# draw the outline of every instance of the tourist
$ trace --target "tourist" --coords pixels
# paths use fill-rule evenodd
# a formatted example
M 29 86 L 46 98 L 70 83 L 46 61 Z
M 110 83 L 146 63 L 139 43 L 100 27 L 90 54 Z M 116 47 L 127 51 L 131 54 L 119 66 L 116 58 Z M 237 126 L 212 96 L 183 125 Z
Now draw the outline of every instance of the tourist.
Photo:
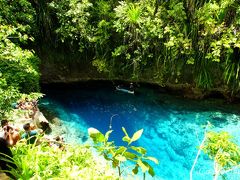
M 15 128 L 9 125 L 7 120 L 2 120 L 1 123 L 2 129 L 3 127 L 3 132 L 1 132 L 0 137 L 3 138 L 8 142 L 8 146 L 12 147 L 12 146 L 16 145 L 16 143 L 20 140 L 20 136 L 17 128 Z
M 37 132 L 36 130 L 31 130 L 31 126 L 30 123 L 27 123 L 23 125 L 23 130 L 24 128 L 25 132 L 22 136 L 21 138 L 23 139 L 27 139 L 27 144 L 34 144 L 36 142 L 38 133 Z
M 55 147 L 61 150 L 65 150 L 65 147 L 63 146 L 64 142 L 63 138 L 59 136 L 55 137 L 57 138 L 53 138 L 56 140 L 51 142 L 53 143 L 50 143 L 50 146 Z
M 130 91 L 134 91 L 134 86 L 132 82 L 131 81 L 129 88 Z

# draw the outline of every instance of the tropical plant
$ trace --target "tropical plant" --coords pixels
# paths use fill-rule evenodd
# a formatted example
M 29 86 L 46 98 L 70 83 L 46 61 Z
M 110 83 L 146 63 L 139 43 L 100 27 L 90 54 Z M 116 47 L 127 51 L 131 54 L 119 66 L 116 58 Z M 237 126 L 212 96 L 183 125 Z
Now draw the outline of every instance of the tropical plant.
M 125 129 L 126 128 L 121 127 L 125 135 L 122 139 L 123 141 L 127 143 L 127 145 L 125 146 L 117 146 L 112 142 L 109 141 L 109 137 L 112 132 L 112 130 L 109 131 L 104 135 L 96 129 L 94 128 L 89 128 L 88 131 L 89 135 L 92 139 L 95 145 L 94 147 L 96 148 L 105 159 L 112 162 L 113 167 L 118 169 L 118 173 L 120 178 L 122 175 L 124 170 L 120 169 L 123 167 L 123 163 L 131 162 L 134 167 L 131 171 L 135 174 L 138 174 L 139 168 L 142 170 L 144 178 L 145 180 L 145 173 L 148 172 L 151 176 L 155 175 L 154 171 L 152 167 L 147 161 L 149 160 L 157 164 L 158 164 L 158 160 L 154 157 L 146 156 L 147 151 L 143 147 L 137 146 L 133 146 L 132 143 L 138 140 L 141 136 L 143 132 L 143 129 L 140 130 L 134 133 L 132 137 L 130 138 L 128 134 Z
M 209 131 L 209 130 L 212 126 L 209 121 L 205 128 L 204 135 L 204 136 L 198 148 L 199 148 L 198 152 L 190 172 L 190 180 L 194 179 L 193 178 L 193 173 L 195 166 L 196 165 L 201 152 L 202 151 L 209 156 L 209 158 L 213 160 L 214 162 L 214 180 L 218 179 L 219 175 L 223 176 L 225 174 L 236 169 L 240 168 L 240 148 L 237 144 L 232 141 L 233 137 L 227 132 L 221 131 L 223 132 L 217 132 Z
M 6 118 L 7 114 L 10 112 L 11 112 L 12 108 L 11 104 L 17 100 L 20 96 L 20 94 L 18 90 L 12 86 L 8 86 L 5 79 L 0 79 L 0 117 L 1 119 Z
M 63 151 L 57 148 L 57 149 L 51 146 L 46 141 L 45 143 L 43 139 L 39 139 L 43 142 L 39 145 L 28 145 L 24 143 L 19 143 L 14 147 L 12 148 L 13 156 L 13 162 L 17 165 L 17 169 L 12 169 L 10 173 L 18 179 L 73 179 L 117 179 L 114 174 L 110 167 L 103 165 L 96 160 L 93 156 L 88 146 L 74 145 L 66 145 L 65 150 Z
M 33 41 L 33 37 L 31 35 L 31 26 L 33 22 L 34 12 L 31 7 L 31 3 L 25 0 L 19 1 L 9 1 L 11 2 L 1 0 L 0 3 L 0 114 L 1 118 L 7 114 L 12 109 L 11 104 L 21 97 L 21 93 L 26 93 L 35 92 L 39 91 L 39 74 L 38 70 L 39 60 L 35 55 L 33 51 L 26 49 L 27 44 Z
M 240 13 L 239 9 L 240 3 L 235 0 L 226 0 L 214 1 L 204 0 L 198 1 L 188 0 L 182 1 L 178 0 L 162 1 L 149 0 L 129 1 L 117 1 L 113 0 L 109 1 L 104 0 L 90 1 L 63 0 L 61 1 L 53 1 L 51 4 L 57 12 L 57 17 L 59 21 L 59 27 L 57 27 L 57 34 L 72 47 L 78 44 L 78 48 L 82 51 L 82 55 L 87 56 L 89 63 L 96 67 L 98 71 L 109 75 L 110 78 L 133 79 L 137 80 L 146 79 L 163 85 L 167 83 L 183 83 L 187 82 L 196 87 L 205 90 L 220 86 L 233 94 L 233 95 L 239 92 L 239 40 L 239 21 Z
M 219 175 L 224 175 L 224 174 L 233 170 L 237 168 L 240 168 L 240 148 L 236 143 L 232 142 L 232 137 L 229 133 L 225 132 L 218 132 L 220 133 L 212 132 L 208 132 L 206 136 L 207 138 L 202 149 L 203 149 L 203 152 L 207 154 L 214 162 L 214 172 L 215 170 L 214 176 L 214 180 L 217 180 Z

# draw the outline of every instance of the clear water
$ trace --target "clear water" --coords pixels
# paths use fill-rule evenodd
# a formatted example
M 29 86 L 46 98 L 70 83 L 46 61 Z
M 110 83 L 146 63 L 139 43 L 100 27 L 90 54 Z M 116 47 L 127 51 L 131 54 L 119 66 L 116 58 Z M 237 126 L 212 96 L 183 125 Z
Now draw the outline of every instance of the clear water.
M 228 105 L 221 100 L 209 100 L 200 102 L 183 99 L 179 97 L 167 95 L 166 93 L 160 93 L 156 90 L 142 87 L 138 89 L 139 94 L 135 95 L 128 94 L 115 91 L 113 86 L 108 86 L 104 85 L 91 86 L 85 85 L 80 86 L 76 85 L 65 87 L 60 86 L 44 87 L 43 90 L 46 95 L 41 104 L 42 108 L 52 112 L 52 117 L 57 117 L 61 120 L 65 141 L 72 143 L 82 143 L 86 142 L 88 138 L 87 129 L 90 127 L 95 127 L 105 134 L 109 129 L 110 124 L 114 130 L 110 137 L 118 145 L 124 144 L 121 140 L 123 133 L 120 127 L 125 127 L 129 134 L 131 135 L 136 131 L 143 128 L 144 130 L 143 134 L 139 141 L 135 144 L 146 148 L 149 156 L 156 157 L 160 163 L 154 166 L 156 175 L 153 179 L 147 174 L 147 179 L 181 180 L 188 179 L 190 170 L 198 150 L 197 147 L 200 143 L 203 137 L 204 130 L 203 126 L 209 121 L 214 125 L 213 131 L 227 131 L 235 137 L 234 141 L 240 144 L 240 117 L 238 105 Z M 194 171 L 193 178 L 199 180 L 212 179 L 213 175 L 213 162 L 205 155 L 202 153 Z M 237 170 L 232 173 L 227 175 L 227 179 L 240 179 L 240 171 Z

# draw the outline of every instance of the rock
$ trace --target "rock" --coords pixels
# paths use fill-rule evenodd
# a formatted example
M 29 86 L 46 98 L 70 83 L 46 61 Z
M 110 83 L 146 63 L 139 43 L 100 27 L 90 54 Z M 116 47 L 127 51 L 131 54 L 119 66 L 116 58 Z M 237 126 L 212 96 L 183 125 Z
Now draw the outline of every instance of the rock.
M 46 131 L 51 129 L 49 125 L 49 122 L 48 121 L 42 113 L 43 112 L 37 111 L 35 115 L 34 114 L 34 118 L 33 122 L 36 126 L 37 127 L 43 129 L 43 131 Z
M 61 120 L 58 118 L 56 117 L 52 119 L 52 124 L 56 125 L 57 126 L 62 126 Z

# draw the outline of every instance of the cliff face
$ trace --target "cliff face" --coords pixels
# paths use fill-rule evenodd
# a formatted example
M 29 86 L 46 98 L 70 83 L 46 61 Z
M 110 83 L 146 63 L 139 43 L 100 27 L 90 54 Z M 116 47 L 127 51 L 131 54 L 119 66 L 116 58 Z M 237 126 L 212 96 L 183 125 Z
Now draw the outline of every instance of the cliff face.
M 139 83 L 145 83 L 154 84 L 165 88 L 169 92 L 188 98 L 193 99 L 201 99 L 211 97 L 216 97 L 225 98 L 226 100 L 231 102 L 237 99 L 239 99 L 240 95 L 239 94 L 233 95 L 230 92 L 227 87 L 221 87 L 213 88 L 209 90 L 203 90 L 195 87 L 194 83 L 178 80 L 180 81 L 169 80 L 163 83 L 157 79 L 153 77 L 154 72 L 153 68 L 148 69 L 139 79 L 135 80 L 126 74 L 118 73 L 111 77 L 106 74 L 98 72 L 96 67 L 93 66 L 87 55 L 85 57 L 75 52 L 67 52 L 63 50 L 47 50 L 43 51 L 39 51 L 38 53 L 41 60 L 40 70 L 41 70 L 41 84 L 60 83 L 69 83 L 82 81 L 97 80 L 108 80 L 115 81 L 113 80 L 127 81 L 131 81 Z
M 96 68 L 92 66 L 91 62 L 85 57 L 81 56 L 77 53 L 73 52 L 66 52 L 63 50 L 58 50 L 54 49 L 50 51 L 46 50 L 37 51 L 41 61 L 40 69 L 41 73 L 41 83 L 51 83 L 62 82 L 66 83 L 96 79 L 96 80 L 105 79 L 107 78 L 106 75 L 99 73 Z

